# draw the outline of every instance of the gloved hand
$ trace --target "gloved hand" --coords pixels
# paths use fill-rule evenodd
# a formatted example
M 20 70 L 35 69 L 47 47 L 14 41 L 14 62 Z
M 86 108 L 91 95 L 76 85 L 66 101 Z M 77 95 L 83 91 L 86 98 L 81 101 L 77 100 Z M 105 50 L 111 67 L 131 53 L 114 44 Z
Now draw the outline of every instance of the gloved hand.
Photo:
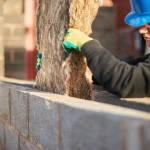
M 42 63 L 42 57 L 43 57 L 41 52 L 38 52 L 37 57 L 36 70 L 39 71 L 41 67 Z
M 78 29 L 70 28 L 64 38 L 63 46 L 65 51 L 65 52 L 70 53 L 74 51 L 79 52 L 81 52 L 81 47 L 87 42 L 93 39 L 89 37 L 85 34 L 79 30 Z

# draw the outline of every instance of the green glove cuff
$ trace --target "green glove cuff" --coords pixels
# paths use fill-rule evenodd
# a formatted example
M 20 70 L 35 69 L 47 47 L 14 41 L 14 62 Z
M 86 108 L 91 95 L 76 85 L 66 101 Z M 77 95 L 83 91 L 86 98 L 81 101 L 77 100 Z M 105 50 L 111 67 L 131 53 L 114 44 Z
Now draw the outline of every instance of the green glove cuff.
M 38 72 L 41 68 L 42 63 L 42 59 L 43 57 L 41 52 L 38 52 L 37 57 L 36 69 Z
M 75 45 L 72 43 L 68 41 L 64 41 L 63 44 L 64 49 L 66 53 L 70 53 L 74 51 L 79 52 L 81 52 L 81 48 L 80 47 Z

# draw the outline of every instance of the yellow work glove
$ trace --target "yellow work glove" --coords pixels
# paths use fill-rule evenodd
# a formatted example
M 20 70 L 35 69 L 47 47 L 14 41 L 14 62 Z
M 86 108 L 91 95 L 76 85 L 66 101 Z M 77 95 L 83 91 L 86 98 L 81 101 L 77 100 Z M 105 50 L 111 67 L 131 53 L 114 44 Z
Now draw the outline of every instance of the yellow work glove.
M 81 47 L 87 42 L 93 39 L 89 37 L 85 34 L 79 30 L 78 29 L 70 28 L 66 34 L 64 38 L 63 46 L 65 51 L 65 52 L 70 53 L 74 51 L 79 52 L 81 52 Z

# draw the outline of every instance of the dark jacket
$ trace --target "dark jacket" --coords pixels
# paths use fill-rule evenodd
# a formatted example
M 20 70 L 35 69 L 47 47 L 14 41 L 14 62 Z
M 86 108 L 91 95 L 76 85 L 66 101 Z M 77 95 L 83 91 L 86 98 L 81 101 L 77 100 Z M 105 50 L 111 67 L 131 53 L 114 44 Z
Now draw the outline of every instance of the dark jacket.
M 97 83 L 101 85 L 110 92 L 114 94 L 116 94 L 121 97 L 150 97 L 150 54 L 147 55 L 141 58 L 137 59 L 131 63 L 130 64 L 126 62 L 120 60 L 115 57 L 107 50 L 97 41 L 96 40 L 92 40 L 83 45 L 82 50 L 82 51 L 85 56 L 87 60 L 88 65 L 93 74 L 94 79 Z

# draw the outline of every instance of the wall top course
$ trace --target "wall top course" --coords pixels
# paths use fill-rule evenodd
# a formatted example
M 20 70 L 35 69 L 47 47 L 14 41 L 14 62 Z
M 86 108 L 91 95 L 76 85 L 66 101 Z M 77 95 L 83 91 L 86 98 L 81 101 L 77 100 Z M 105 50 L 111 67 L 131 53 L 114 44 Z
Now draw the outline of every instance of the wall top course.
M 105 113 L 109 115 L 116 115 L 122 117 L 133 117 L 139 119 L 146 119 L 150 120 L 150 114 L 148 112 L 144 112 L 137 110 L 136 110 L 125 108 L 118 106 L 113 106 L 115 105 L 101 103 L 87 100 L 84 100 L 76 98 L 66 96 L 56 95 L 58 94 L 53 94 L 34 92 L 30 92 L 30 96 L 42 97 L 44 99 L 48 101 L 56 103 L 61 105 L 65 105 L 79 109 L 85 110 L 92 111 L 99 113 Z
M 123 98 L 120 100 L 123 100 L 131 102 L 137 102 L 142 104 L 146 104 L 150 105 L 150 98 L 148 97 L 144 97 L 146 98 L 125 98 L 127 99 Z
M 33 86 L 35 82 L 33 81 L 29 81 L 21 80 L 10 78 L 0 77 L 0 84 L 4 84 L 15 85 L 28 86 L 32 87 Z
M 108 104 L 101 103 L 93 101 L 84 100 L 76 98 L 65 96 L 67 95 L 59 95 L 51 93 L 39 91 L 34 88 L 32 88 L 34 83 L 35 82 L 29 82 L 21 80 L 12 79 L 4 78 L 0 78 L 0 84 L 4 89 L 6 86 L 6 90 L 7 90 L 9 86 L 10 91 L 11 89 L 13 90 L 15 89 L 20 91 L 24 93 L 24 92 L 30 95 L 30 100 L 32 100 L 32 97 L 42 98 L 45 102 L 58 104 L 63 106 L 64 105 L 82 110 L 89 111 L 97 113 L 103 113 L 107 115 L 112 115 L 120 118 L 121 117 L 125 117 L 139 119 L 150 121 L 150 114 L 147 112 L 142 112 L 142 111 L 125 108 L 119 106 L 115 106 Z M 148 103 L 149 105 L 150 98 L 145 98 L 146 103 Z M 140 101 L 140 99 L 137 100 Z M 130 100 L 131 102 L 131 99 Z

